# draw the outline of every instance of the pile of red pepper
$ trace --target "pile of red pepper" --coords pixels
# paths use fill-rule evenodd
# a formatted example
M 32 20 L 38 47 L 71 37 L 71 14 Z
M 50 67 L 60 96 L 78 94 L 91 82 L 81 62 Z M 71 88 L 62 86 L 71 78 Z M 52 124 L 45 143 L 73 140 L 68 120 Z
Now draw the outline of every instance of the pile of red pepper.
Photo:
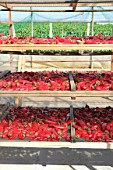
M 75 136 L 77 139 L 84 138 L 85 141 L 103 142 L 104 141 L 109 142 L 113 142 L 113 108 L 111 107 L 101 108 L 97 107 L 92 109 L 87 104 L 85 107 L 81 108 L 76 108 L 74 111 L 74 121 L 76 123 L 72 126 L 75 128 Z
M 71 36 L 63 37 L 63 38 L 59 36 L 56 36 L 52 38 L 36 38 L 31 36 L 27 36 L 23 37 L 22 36 L 18 37 L 4 36 L 6 35 L 2 34 L 0 36 L 0 44 L 77 44 L 81 41 L 83 42 L 81 43 L 90 44 L 113 44 L 113 36 L 105 36 L 101 34 L 99 34 L 95 36 L 86 36 L 82 38 L 82 37 Z
M 29 36 L 23 37 L 22 36 L 18 37 L 14 37 L 8 36 L 9 37 L 3 36 L 3 37 L 1 36 L 0 40 L 0 44 L 77 44 L 77 40 L 83 40 L 81 39 L 83 38 L 79 37 L 68 36 L 64 38 L 57 36 L 56 36 L 53 38 L 37 38 Z
M 69 90 L 70 88 L 69 77 L 68 73 L 56 71 L 43 71 L 41 72 L 15 72 L 10 74 L 6 76 L 1 79 L 0 80 L 0 89 L 7 90 Z
M 113 44 L 113 36 L 105 36 L 101 34 L 99 34 L 95 36 L 85 36 L 84 38 L 85 44 Z
M 74 72 L 73 74 L 74 80 L 76 84 L 76 89 L 79 90 L 113 90 L 113 72 L 109 71 L 98 72 L 96 71 L 88 71 L 84 72 Z
M 24 139 L 40 141 L 70 141 L 70 137 L 69 130 L 68 126 L 71 124 L 71 120 L 69 116 L 69 109 L 65 109 L 63 108 L 59 109 L 51 108 L 53 109 L 47 108 L 42 108 L 24 107 L 20 107 L 16 108 L 12 107 L 10 110 L 9 114 L 4 118 L 3 117 L 0 123 L 0 137 L 3 138 L 10 140 L 17 139 L 24 140 Z

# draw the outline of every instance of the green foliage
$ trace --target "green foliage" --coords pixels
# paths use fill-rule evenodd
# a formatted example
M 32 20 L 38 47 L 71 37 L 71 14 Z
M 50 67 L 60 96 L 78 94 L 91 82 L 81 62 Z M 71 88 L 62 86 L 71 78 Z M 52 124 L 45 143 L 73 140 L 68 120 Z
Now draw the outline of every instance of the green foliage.
M 3 34 L 8 35 L 9 33 L 9 29 L 8 24 L 0 24 L 0 33 L 5 33 Z
M 113 25 L 112 24 L 108 24 L 102 25 L 103 24 L 99 25 L 101 24 L 95 24 L 94 27 L 94 31 L 95 35 L 101 33 L 106 36 L 108 35 L 112 36 L 112 27 Z
M 86 35 L 87 29 L 87 23 L 53 23 L 53 36 L 59 36 L 64 37 L 69 35 L 78 36 L 84 37 Z M 31 34 L 31 23 L 29 22 L 17 22 L 19 23 L 14 23 L 14 25 L 16 32 L 16 36 L 30 36 Z M 34 37 L 49 37 L 49 23 L 39 23 L 35 22 L 33 23 L 34 31 Z M 103 25 L 97 24 L 95 22 L 94 27 L 94 35 L 98 35 L 96 34 L 101 33 L 106 36 L 107 35 L 111 35 L 112 37 L 112 25 L 110 24 Z M 1 33 L 5 33 L 7 35 L 9 34 L 9 30 L 8 24 L 0 24 L 0 31 Z M 90 36 L 91 34 L 91 28 L 90 30 Z

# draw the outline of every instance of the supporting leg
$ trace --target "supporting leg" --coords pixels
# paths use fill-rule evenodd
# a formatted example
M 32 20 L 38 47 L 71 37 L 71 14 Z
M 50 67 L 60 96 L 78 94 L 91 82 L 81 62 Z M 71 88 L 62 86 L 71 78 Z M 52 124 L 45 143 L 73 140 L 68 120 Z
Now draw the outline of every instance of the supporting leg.
M 111 56 L 111 71 L 113 71 L 113 54 Z M 113 51 L 111 52 L 113 53 Z
M 23 107 L 24 105 L 24 97 L 20 97 L 20 106 Z
M 19 105 L 19 99 L 20 98 L 16 97 L 14 99 L 14 104 L 17 108 Z

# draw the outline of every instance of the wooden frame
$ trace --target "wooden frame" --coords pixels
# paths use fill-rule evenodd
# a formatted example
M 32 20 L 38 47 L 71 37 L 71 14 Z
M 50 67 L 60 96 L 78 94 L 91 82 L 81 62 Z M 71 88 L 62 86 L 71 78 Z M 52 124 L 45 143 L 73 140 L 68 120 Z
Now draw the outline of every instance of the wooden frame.
M 37 148 L 77 148 L 81 149 L 79 148 L 90 149 L 113 149 L 113 142 L 78 142 L 74 143 L 68 142 L 47 142 L 39 141 L 41 142 L 35 141 L 19 141 L 15 140 L 11 141 L 5 140 L 1 139 L 3 140 L 0 140 L 0 147 L 22 147 Z
M 80 142 L 76 142 L 74 137 L 75 135 L 74 136 L 75 132 L 75 129 L 72 127 L 73 123 L 72 121 L 71 128 L 71 132 L 70 137 L 71 135 L 71 141 L 69 142 L 51 142 L 47 141 L 49 142 L 43 141 L 33 141 L 27 140 L 27 139 L 23 141 L 24 140 L 18 140 L 20 139 L 14 140 L 12 140 L 0 139 L 0 147 L 21 147 L 38 148 L 78 148 L 95 149 L 113 149 L 113 143 L 111 142 Z M 10 108 L 10 106 L 8 102 L 7 104 L 2 107 L 2 117 L 5 117 L 7 115 Z M 74 119 L 73 114 L 73 106 L 68 107 L 70 108 L 70 116 L 73 120 Z M 4 112 L 5 110 L 5 114 Z
M 25 6 L 30 7 L 71 7 L 74 5 L 71 3 L 66 3 L 58 4 L 60 3 L 54 4 L 13 4 L 15 3 L 11 4 L 7 4 L 1 3 L 0 6 L 3 6 L 5 8 L 9 8 L 13 7 L 11 8 L 16 7 L 27 7 Z M 113 2 L 105 3 L 107 2 L 101 3 L 102 2 L 96 3 L 92 3 L 94 2 L 90 3 L 77 3 L 77 7 L 89 7 L 96 6 L 94 7 L 99 6 L 113 6 Z M 75 3 L 74 6 L 76 6 Z
M 61 45 L 57 44 L 3 44 L 1 45 L 0 46 L 0 50 L 3 51 L 15 51 L 30 50 L 60 50 L 58 51 L 63 50 L 67 51 L 72 50 L 112 50 L 113 52 L 113 44 L 59 44 Z
M 0 96 L 11 96 L 15 97 L 16 104 L 18 107 L 18 101 L 20 96 L 22 98 L 26 96 L 47 97 L 92 97 L 101 96 L 112 97 L 113 95 L 113 91 L 77 91 L 74 87 L 72 75 L 70 72 L 71 91 L 4 91 L 0 90 Z M 12 141 L 0 140 L 0 147 L 25 147 L 52 148 L 58 148 L 63 147 L 74 148 L 103 149 L 113 149 L 113 143 L 111 142 L 79 142 L 75 143 L 65 142 L 51 142 L 23 141 Z M 65 51 L 72 50 L 112 50 L 113 52 L 113 44 L 97 44 L 69 45 L 43 45 L 23 44 L 15 44 L 11 45 L 7 44 L 9 45 L 0 45 L 0 50 L 3 51 L 13 51 L 32 50 L 67 50 Z M 12 24 L 11 17 L 11 8 L 14 6 L 33 6 L 33 4 L 32 5 L 28 4 L 10 4 L 4 3 L 4 1 L 1 2 L 4 4 L 0 4 L 2 6 L 9 10 L 9 19 L 10 31 L 10 35 L 12 35 L 12 30 L 11 22 Z M 93 2 L 94 3 L 81 3 L 75 4 L 75 6 L 73 9 L 74 11 L 76 10 L 76 5 L 79 6 L 113 6 L 113 2 L 105 3 L 101 3 L 101 2 L 97 4 Z M 113 69 L 113 57 L 112 55 L 111 65 L 112 71 Z M 74 135 L 74 131 L 71 125 L 71 131 L 72 135 Z M 73 7 L 73 4 L 68 3 L 68 6 L 72 6 Z M 66 6 L 67 4 L 62 4 L 62 6 Z M 73 119 L 72 111 L 71 109 L 71 115 Z M 3 109 L 2 112 L 0 113 L 3 113 Z M 92 11 L 93 10 L 89 11 L 92 12 Z M 72 141 L 74 140 L 73 138 Z
M 9 91 L 1 90 L 0 93 L 0 97 L 5 97 L 5 96 L 9 97 L 13 96 L 11 97 L 26 97 L 24 96 L 31 97 L 113 97 L 113 91 L 95 91 L 97 90 L 91 91 L 46 91 L 48 90 L 42 91 L 35 91 L 37 90 L 31 91 Z
M 52 10 L 47 9 L 49 10 L 45 9 L 47 10 L 42 9 L 44 10 L 38 9 L 39 10 L 34 10 L 28 9 L 30 10 L 26 9 L 27 10 L 23 9 L 12 9 L 14 8 L 10 9 L 6 8 L 8 9 L 0 9 L 0 11 L 8 11 L 21 12 L 113 12 L 113 10 L 111 9 L 102 9 L 94 10 L 96 9 L 88 10 L 76 10 L 76 6 L 74 9 L 64 10 L 63 9 L 59 10 L 54 10 L 50 9 Z

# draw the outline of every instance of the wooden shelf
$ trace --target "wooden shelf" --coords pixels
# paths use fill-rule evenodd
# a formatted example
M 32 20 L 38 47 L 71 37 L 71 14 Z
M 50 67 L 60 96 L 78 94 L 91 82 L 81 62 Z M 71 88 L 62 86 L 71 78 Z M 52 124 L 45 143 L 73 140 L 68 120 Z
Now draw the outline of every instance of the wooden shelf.
M 25 140 L 27 141 L 16 140 L 10 141 L 2 139 L 0 141 L 0 147 L 23 147 L 38 148 L 80 148 L 95 149 L 113 149 L 113 142 L 78 142 L 74 143 L 68 142 L 51 142 L 39 141 L 41 142 L 37 141 L 29 141 Z
M 63 45 L 65 44 L 3 44 L 1 45 L 0 46 L 0 50 L 5 51 L 15 51 L 30 50 L 63 50 L 67 51 L 72 50 L 113 50 L 113 44 L 70 44 L 72 45 L 68 44 Z
M 1 97 L 5 96 L 9 97 L 7 96 L 14 97 L 26 97 L 24 96 L 31 97 L 103 97 L 101 96 L 106 97 L 104 96 L 109 97 L 113 97 L 113 91 L 94 91 L 96 90 L 92 91 L 45 91 L 47 90 L 43 91 L 34 91 L 36 90 L 32 91 L 8 91 L 2 90 L 1 89 L 0 94 Z

